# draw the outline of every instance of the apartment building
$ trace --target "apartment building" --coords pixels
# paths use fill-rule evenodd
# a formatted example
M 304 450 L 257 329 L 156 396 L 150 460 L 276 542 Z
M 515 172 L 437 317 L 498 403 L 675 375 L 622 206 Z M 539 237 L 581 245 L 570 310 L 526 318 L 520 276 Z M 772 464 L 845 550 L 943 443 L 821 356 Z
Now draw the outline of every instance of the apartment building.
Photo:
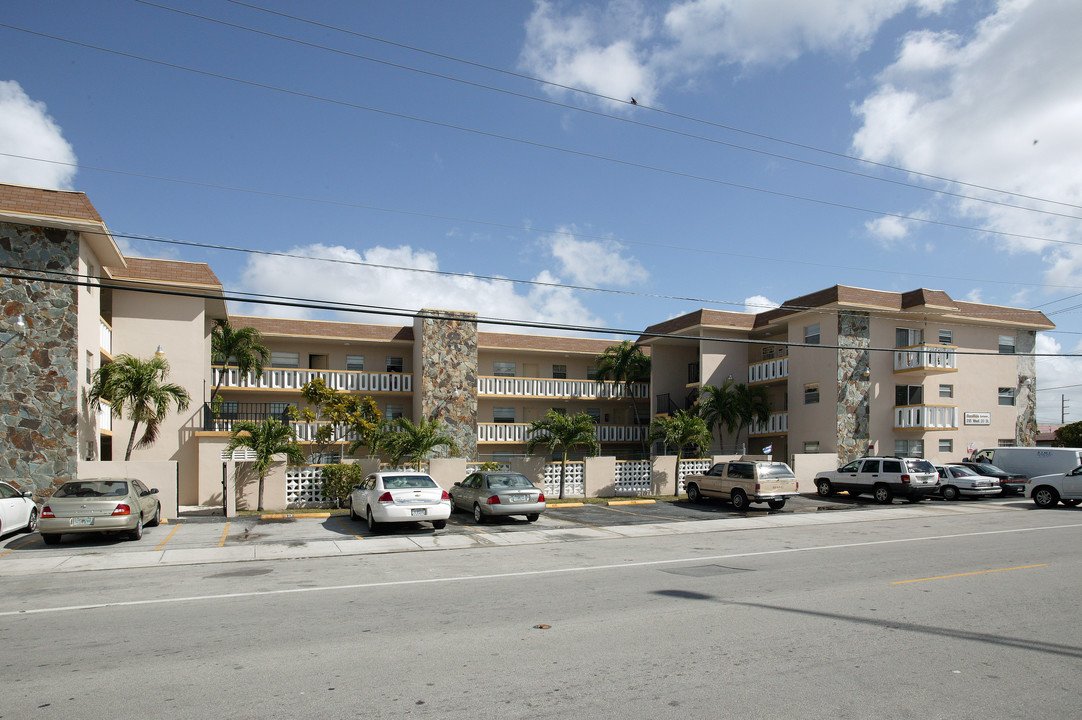
M 1035 333 L 1055 326 L 1038 311 L 958 301 L 941 291 L 921 289 L 900 293 L 836 286 L 786 301 L 779 308 L 754 315 L 703 309 L 647 328 L 640 341 L 652 349 L 653 412 L 662 414 L 691 406 L 703 384 L 721 386 L 726 380 L 766 388 L 772 413 L 766 423 L 753 423 L 745 435 L 726 439 L 727 449 L 740 445 L 757 454 L 769 446 L 775 457 L 790 458 L 797 453 L 835 453 L 841 461 L 869 453 L 923 456 L 938 461 L 958 460 L 975 448 L 1000 445 L 1034 445 L 1036 437 Z

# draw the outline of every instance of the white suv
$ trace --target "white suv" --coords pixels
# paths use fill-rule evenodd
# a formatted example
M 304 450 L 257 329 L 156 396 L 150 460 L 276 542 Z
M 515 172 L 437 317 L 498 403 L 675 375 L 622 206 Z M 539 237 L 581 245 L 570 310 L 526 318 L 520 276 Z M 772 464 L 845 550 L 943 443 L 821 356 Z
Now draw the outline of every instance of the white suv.
M 905 497 L 909 502 L 918 502 L 935 489 L 938 475 L 932 463 L 920 458 L 891 457 L 864 457 L 848 463 L 837 470 L 819 472 L 814 481 L 819 495 L 826 497 L 840 490 L 847 491 L 850 495 L 871 494 L 877 503 L 890 504 L 895 496 Z

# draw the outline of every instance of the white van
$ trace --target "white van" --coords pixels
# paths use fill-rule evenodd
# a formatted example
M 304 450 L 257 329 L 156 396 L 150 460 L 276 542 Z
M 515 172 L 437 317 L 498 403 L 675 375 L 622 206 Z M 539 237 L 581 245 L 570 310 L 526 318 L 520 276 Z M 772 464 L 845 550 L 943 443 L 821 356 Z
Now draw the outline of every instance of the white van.
M 1082 448 L 1032 447 L 997 447 L 980 450 L 974 453 L 972 460 L 976 462 L 988 463 L 1008 472 L 1025 474 L 1029 478 L 1052 474 L 1067 473 L 1082 465 Z

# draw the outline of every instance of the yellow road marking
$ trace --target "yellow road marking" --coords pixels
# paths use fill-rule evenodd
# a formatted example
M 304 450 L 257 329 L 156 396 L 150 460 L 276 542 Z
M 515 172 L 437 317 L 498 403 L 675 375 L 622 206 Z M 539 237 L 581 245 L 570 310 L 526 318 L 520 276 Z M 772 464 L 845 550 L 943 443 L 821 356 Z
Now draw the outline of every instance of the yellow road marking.
M 1031 565 L 978 571 L 948 575 L 923 578 L 891 582 L 891 584 L 902 584 L 932 580 L 948 579 L 967 576 L 1000 572 L 1041 567 L 1047 566 L 1047 564 L 1037 564 Z
M 0 557 L 9 554 L 15 550 L 22 548 L 33 543 L 40 538 L 37 537 L 33 537 L 0 553 Z
M 161 550 L 179 529 L 181 526 L 181 524 L 176 524 L 173 528 L 171 532 L 156 546 L 155 550 Z
M 226 522 L 225 527 L 222 534 L 219 542 L 217 547 L 223 547 L 226 541 L 229 529 L 231 525 L 231 522 Z
M 354 537 L 358 539 L 364 539 L 363 537 L 355 533 L 350 525 L 347 525 L 346 520 L 346 516 L 337 516 L 339 521 L 347 530 Z

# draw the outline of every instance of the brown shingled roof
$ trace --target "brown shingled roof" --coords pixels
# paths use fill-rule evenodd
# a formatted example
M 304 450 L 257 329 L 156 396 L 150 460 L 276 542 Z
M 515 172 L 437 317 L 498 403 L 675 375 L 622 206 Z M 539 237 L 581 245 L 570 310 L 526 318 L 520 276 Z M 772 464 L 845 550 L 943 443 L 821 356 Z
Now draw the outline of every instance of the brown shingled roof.
M 230 323 L 235 327 L 253 327 L 267 336 L 302 337 L 317 337 L 350 340 L 394 341 L 413 341 L 414 337 L 412 327 L 298 319 L 289 319 L 254 316 L 230 316 Z
M 517 350 L 530 350 L 572 353 L 601 354 L 610 346 L 618 344 L 619 340 L 543 335 L 533 335 L 506 333 L 478 332 L 478 348 L 501 348 Z
M 37 216 L 99 222 L 103 219 L 83 192 L 77 192 L 43 189 L 25 186 L 6 184 L 0 184 L 0 211 Z
M 110 267 L 106 269 L 112 278 L 120 280 L 137 280 L 175 284 L 211 286 L 221 288 L 221 282 L 206 263 L 201 263 L 145 258 L 136 258 L 128 257 L 126 268 Z
M 754 325 L 757 315 L 746 313 L 701 309 L 648 327 L 644 330 L 640 340 L 647 340 L 654 335 L 668 334 L 699 327 L 708 327 L 745 330 L 750 330 Z

